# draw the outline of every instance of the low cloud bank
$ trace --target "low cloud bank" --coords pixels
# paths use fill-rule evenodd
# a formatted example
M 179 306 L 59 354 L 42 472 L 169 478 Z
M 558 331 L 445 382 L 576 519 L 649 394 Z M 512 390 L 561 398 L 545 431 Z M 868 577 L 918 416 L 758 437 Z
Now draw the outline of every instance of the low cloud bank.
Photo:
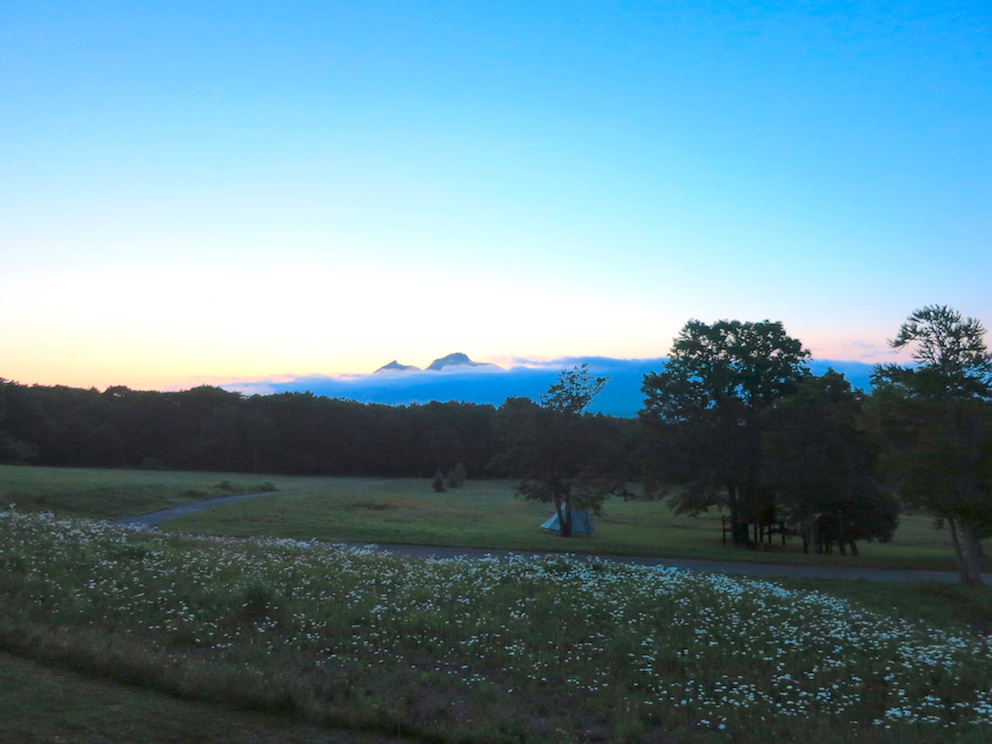
M 624 359 L 601 357 L 567 357 L 544 362 L 522 361 L 506 369 L 487 367 L 456 368 L 439 371 L 416 371 L 336 377 L 321 375 L 300 376 L 283 379 L 222 384 L 221 388 L 250 395 L 308 391 L 316 395 L 391 405 L 423 404 L 433 401 L 456 401 L 499 406 L 509 397 L 527 397 L 537 400 L 556 379 L 562 370 L 586 363 L 593 375 L 610 377 L 609 383 L 590 408 L 594 412 L 632 418 L 643 405 L 643 397 L 640 390 L 644 375 L 664 369 L 666 358 Z M 873 364 L 853 361 L 813 360 L 810 367 L 817 376 L 831 368 L 844 374 L 854 386 L 866 390 L 870 388 L 869 379 Z

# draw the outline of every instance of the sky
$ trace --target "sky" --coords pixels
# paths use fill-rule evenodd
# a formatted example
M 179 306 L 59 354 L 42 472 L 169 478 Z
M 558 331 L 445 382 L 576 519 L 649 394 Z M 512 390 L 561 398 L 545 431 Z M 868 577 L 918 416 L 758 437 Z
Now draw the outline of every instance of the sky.
M 992 325 L 992 6 L 986 1 L 898 0 L 894 2 L 687 0 L 623 2 L 457 1 L 152 2 L 5 0 L 0 6 L 0 245 L 0 377 L 26 383 L 175 390 L 203 383 L 368 373 L 393 359 L 419 366 L 454 351 L 507 366 L 517 359 L 600 356 L 624 359 L 662 358 L 687 319 L 779 320 L 820 359 L 890 360 L 886 342 L 915 308 L 944 303 Z

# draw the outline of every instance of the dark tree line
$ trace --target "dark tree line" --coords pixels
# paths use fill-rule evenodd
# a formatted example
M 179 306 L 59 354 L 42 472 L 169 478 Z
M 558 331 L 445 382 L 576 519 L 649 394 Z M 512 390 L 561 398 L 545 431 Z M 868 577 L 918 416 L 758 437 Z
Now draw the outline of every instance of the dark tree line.
M 460 462 L 475 476 L 482 476 L 494 453 L 494 406 L 451 402 L 404 406 L 375 405 L 298 393 L 248 397 L 207 385 L 182 392 L 141 391 L 115 386 L 103 392 L 59 386 L 27 386 L 0 380 L 0 462 L 63 466 L 159 468 L 253 472 L 349 475 L 428 476 L 440 467 L 447 471 Z
M 368 404 L 301 393 L 246 396 L 207 385 L 180 392 L 141 391 L 119 386 L 103 391 L 57 386 L 24 385 L 0 379 L 0 462 L 57 466 L 156 468 L 272 473 L 430 477 L 438 471 L 474 478 L 507 476 L 509 471 L 500 465 L 499 421 L 512 417 L 520 399 L 510 399 L 501 407 L 458 402 L 435 402 L 402 406 Z M 600 417 L 617 423 L 596 434 L 601 443 L 615 436 L 617 447 L 628 447 L 635 421 Z
M 508 476 L 510 471 L 501 464 L 507 438 L 497 435 L 520 422 L 520 406 L 539 406 L 526 398 L 509 398 L 501 407 L 455 402 L 391 406 L 299 393 L 246 396 L 207 385 L 179 392 L 134 390 L 119 386 L 102 391 L 61 386 L 24 385 L 0 378 L 0 463 L 88 467 L 157 468 L 243 472 L 430 477 L 439 470 L 450 475 L 460 468 L 471 478 Z M 598 450 L 620 451 L 628 461 L 636 444 L 637 421 L 597 415 L 589 426 Z

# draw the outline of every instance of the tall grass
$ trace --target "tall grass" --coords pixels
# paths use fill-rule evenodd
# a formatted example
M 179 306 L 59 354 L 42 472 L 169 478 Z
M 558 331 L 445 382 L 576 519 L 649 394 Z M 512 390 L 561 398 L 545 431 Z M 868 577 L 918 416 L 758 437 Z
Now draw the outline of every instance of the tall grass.
M 814 740 L 823 742 L 986 741 L 992 736 L 992 645 L 983 637 L 896 619 L 820 593 L 792 590 L 764 582 L 560 558 L 545 559 L 420 561 L 311 542 L 283 540 L 238 541 L 147 533 L 90 522 L 5 510 L 0 516 L 0 641 L 8 648 L 198 698 L 286 712 L 305 718 L 453 742 L 583 741 L 764 742 L 774 740 Z

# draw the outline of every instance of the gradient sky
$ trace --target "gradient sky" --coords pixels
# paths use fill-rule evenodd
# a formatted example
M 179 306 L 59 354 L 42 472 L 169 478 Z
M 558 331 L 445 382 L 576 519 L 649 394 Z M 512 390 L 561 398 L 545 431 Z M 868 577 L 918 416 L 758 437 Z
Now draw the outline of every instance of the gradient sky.
M 780 320 L 820 358 L 877 360 L 913 308 L 945 302 L 992 325 L 992 4 L 979 2 L 900 1 L 442 2 L 181 2 L 4 1 L 0 7 L 0 314 L 0 376 L 26 383 L 164 388 L 286 375 L 368 372 L 393 359 L 420 366 L 455 350 L 479 360 L 594 355 L 634 358 L 663 356 L 686 319 Z

